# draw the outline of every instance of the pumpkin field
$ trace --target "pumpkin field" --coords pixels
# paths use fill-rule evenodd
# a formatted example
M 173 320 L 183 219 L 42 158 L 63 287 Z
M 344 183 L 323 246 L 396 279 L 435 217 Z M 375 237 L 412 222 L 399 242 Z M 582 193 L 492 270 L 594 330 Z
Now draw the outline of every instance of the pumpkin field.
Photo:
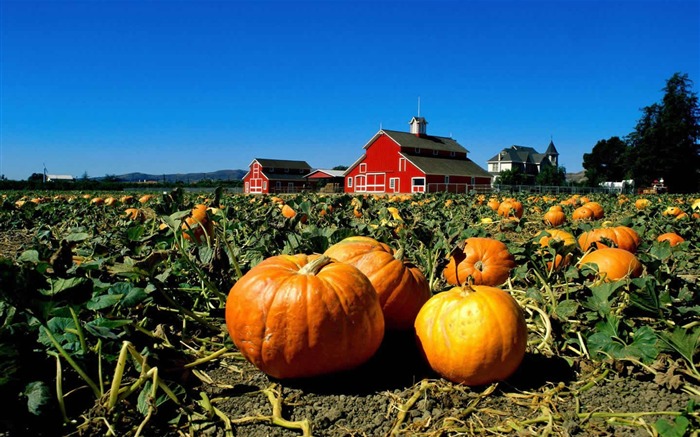
M 456 436 L 460 435 L 671 436 L 699 435 L 700 425 L 700 195 L 525 194 L 521 193 L 378 195 L 317 194 L 243 195 L 222 190 L 200 195 L 177 189 L 167 192 L 0 192 L 0 393 L 5 401 L 0 416 L 0 436 Z

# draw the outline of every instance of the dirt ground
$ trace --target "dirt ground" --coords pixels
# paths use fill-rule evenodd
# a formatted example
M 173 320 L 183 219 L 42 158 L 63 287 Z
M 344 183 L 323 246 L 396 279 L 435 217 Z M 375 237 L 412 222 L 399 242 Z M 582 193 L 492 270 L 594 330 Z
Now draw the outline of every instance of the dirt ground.
M 528 354 L 520 368 L 508 381 L 486 387 L 469 388 L 452 384 L 436 376 L 422 362 L 416 351 L 408 360 L 406 350 L 415 351 L 412 336 L 394 335 L 386 338 L 378 354 L 367 364 L 351 372 L 303 381 L 274 381 L 243 360 L 226 358 L 205 372 L 210 381 L 202 386 L 213 406 L 232 420 L 233 434 L 243 436 L 300 436 L 304 431 L 270 423 L 273 412 L 272 401 L 281 400 L 280 416 L 287 421 L 299 422 L 308 421 L 310 436 L 424 436 L 500 434 L 535 435 L 548 434 L 570 436 L 605 435 L 626 436 L 652 435 L 654 422 L 661 417 L 673 422 L 673 416 L 647 413 L 683 411 L 689 403 L 689 395 L 656 383 L 652 375 L 611 372 L 604 374 L 601 367 L 585 361 L 570 364 L 563 360 Z M 223 436 L 225 427 L 221 423 L 200 430 L 204 436 Z

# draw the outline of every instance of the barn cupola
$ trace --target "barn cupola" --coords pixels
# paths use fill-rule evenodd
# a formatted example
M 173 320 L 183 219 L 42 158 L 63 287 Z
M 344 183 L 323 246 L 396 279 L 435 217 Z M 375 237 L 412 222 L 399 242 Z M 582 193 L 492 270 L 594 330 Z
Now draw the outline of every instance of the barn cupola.
M 410 133 L 418 136 L 422 136 L 426 135 L 426 125 L 428 124 L 424 117 L 417 116 L 412 118 L 409 123 L 410 125 Z

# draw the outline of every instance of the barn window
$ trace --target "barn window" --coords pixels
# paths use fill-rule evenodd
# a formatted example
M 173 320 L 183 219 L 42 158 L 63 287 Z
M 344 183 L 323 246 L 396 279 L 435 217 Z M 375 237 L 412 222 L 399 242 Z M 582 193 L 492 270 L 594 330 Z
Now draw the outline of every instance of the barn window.
M 445 175 L 444 178 L 444 182 L 445 184 L 449 184 L 450 183 L 450 179 L 449 175 Z
M 435 149 L 433 151 L 433 155 L 438 155 L 439 153 L 439 151 Z
M 361 163 L 360 166 L 360 173 L 366 173 L 367 171 L 367 164 L 365 163 Z
M 415 148 L 414 150 L 416 154 L 420 154 L 421 153 L 421 149 L 419 148 Z
M 353 184 L 353 179 L 352 177 L 348 177 L 347 180 L 347 186 L 348 188 L 352 188 Z
M 402 171 L 406 171 L 406 158 L 402 157 L 400 157 L 399 160 L 399 166 L 398 170 L 401 172 Z
M 450 154 L 451 157 L 455 157 L 456 156 L 456 152 L 455 151 L 451 151 Z

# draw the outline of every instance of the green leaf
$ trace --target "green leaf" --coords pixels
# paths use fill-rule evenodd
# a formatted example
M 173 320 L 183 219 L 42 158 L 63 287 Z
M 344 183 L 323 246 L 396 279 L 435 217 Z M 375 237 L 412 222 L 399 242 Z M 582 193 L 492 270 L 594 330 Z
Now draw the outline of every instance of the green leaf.
M 95 311 L 115 306 L 115 305 L 119 304 L 123 296 L 118 294 L 108 294 L 94 297 L 89 301 L 87 302 L 86 307 L 91 310 Z
M 73 233 L 66 236 L 65 240 L 68 242 L 81 242 L 86 240 L 90 238 L 89 234 L 84 232 L 81 232 L 77 233 Z
M 661 302 L 656 280 L 653 276 L 647 276 L 642 278 L 636 278 L 632 280 L 632 284 L 636 286 L 630 295 L 630 303 L 634 306 L 658 316 L 662 309 Z
M 657 242 L 652 245 L 649 252 L 652 257 L 660 260 L 664 261 L 671 257 L 672 253 L 671 248 L 669 242 L 665 241 L 666 242 L 659 243 Z
M 50 390 L 44 382 L 40 381 L 36 381 L 34 382 L 30 382 L 25 388 L 23 394 L 27 399 L 27 403 L 28 411 L 36 416 L 40 416 L 44 407 L 50 402 Z
M 560 320 L 565 320 L 573 317 L 576 313 L 579 307 L 579 303 L 573 300 L 568 299 L 561 302 L 557 305 L 555 309 L 555 313 Z
M 27 250 L 22 253 L 18 259 L 18 261 L 23 262 L 38 263 L 40 262 L 39 255 L 39 254 L 37 250 Z
M 659 333 L 659 337 L 665 349 L 679 353 L 692 367 L 694 362 L 694 357 L 697 352 L 700 345 L 700 327 L 697 327 L 693 330 L 680 327 L 676 327 L 672 333 L 664 332 Z
M 585 302 L 585 306 L 590 309 L 597 312 L 602 316 L 606 316 L 612 312 L 612 303 L 610 302 L 610 298 L 617 289 L 621 287 L 624 283 L 623 281 L 616 281 L 602 284 L 591 288 L 592 295 Z
M 683 416 L 677 416 L 672 423 L 665 419 L 660 419 L 656 421 L 654 425 L 657 431 L 661 437 L 681 437 L 685 436 L 689 426 L 690 422 L 687 417 Z
M 47 290 L 40 290 L 41 293 L 47 296 L 54 296 L 58 294 L 77 287 L 82 285 L 88 281 L 84 278 L 75 277 L 66 279 L 62 278 L 50 278 L 49 281 L 50 288 Z

